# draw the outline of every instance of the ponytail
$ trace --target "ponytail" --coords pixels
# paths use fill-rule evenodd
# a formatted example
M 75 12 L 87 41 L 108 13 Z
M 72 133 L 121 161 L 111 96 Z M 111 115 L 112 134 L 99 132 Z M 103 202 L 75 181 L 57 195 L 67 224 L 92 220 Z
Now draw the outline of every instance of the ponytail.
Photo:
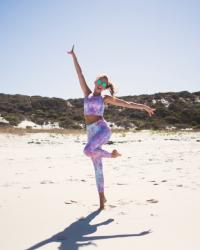
M 116 92 L 115 88 L 113 84 L 109 82 L 109 84 L 107 88 L 109 89 L 111 96 L 115 96 L 114 95 Z

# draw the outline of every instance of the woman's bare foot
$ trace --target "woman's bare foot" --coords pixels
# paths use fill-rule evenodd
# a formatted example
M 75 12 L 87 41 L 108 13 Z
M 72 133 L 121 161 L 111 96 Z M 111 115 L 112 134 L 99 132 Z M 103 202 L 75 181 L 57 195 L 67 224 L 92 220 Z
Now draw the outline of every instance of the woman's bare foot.
M 112 158 L 115 158 L 121 156 L 121 155 L 116 149 L 112 151 Z
M 106 207 L 104 205 L 105 203 L 107 201 L 105 197 L 104 192 L 100 192 L 102 193 L 99 193 L 100 205 L 99 209 L 102 210 Z

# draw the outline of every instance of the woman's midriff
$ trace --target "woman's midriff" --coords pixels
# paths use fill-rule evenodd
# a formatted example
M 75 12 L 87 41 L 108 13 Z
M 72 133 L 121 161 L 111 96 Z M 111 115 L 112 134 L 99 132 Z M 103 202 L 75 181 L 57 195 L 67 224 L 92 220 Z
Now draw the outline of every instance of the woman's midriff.
M 91 115 L 87 115 L 85 116 L 84 116 L 86 124 L 88 125 L 98 121 L 99 120 L 103 118 L 102 116 Z

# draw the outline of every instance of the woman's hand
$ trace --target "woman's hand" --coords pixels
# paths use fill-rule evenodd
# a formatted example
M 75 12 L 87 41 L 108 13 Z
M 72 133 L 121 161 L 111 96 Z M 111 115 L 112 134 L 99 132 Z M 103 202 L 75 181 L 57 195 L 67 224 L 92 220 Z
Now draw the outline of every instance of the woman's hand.
M 73 44 L 71 51 L 69 51 L 66 53 L 73 55 L 74 55 L 74 46 Z
M 151 117 L 154 113 L 156 109 L 152 108 L 148 106 L 145 106 L 144 109 L 149 115 Z

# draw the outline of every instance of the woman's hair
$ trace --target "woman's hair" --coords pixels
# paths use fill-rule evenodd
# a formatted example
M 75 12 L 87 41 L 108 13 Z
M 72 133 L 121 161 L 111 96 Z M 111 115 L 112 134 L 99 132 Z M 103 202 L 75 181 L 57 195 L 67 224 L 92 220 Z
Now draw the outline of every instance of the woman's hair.
M 114 96 L 115 92 L 116 93 L 114 85 L 110 82 L 108 82 L 108 86 L 107 89 L 109 89 L 111 95 Z
M 109 82 L 108 77 L 105 75 L 100 75 L 99 78 L 106 78 L 106 79 L 108 83 L 108 85 L 106 89 L 109 89 L 111 95 L 112 95 L 113 97 L 116 92 L 115 85 L 114 87 L 113 83 Z

